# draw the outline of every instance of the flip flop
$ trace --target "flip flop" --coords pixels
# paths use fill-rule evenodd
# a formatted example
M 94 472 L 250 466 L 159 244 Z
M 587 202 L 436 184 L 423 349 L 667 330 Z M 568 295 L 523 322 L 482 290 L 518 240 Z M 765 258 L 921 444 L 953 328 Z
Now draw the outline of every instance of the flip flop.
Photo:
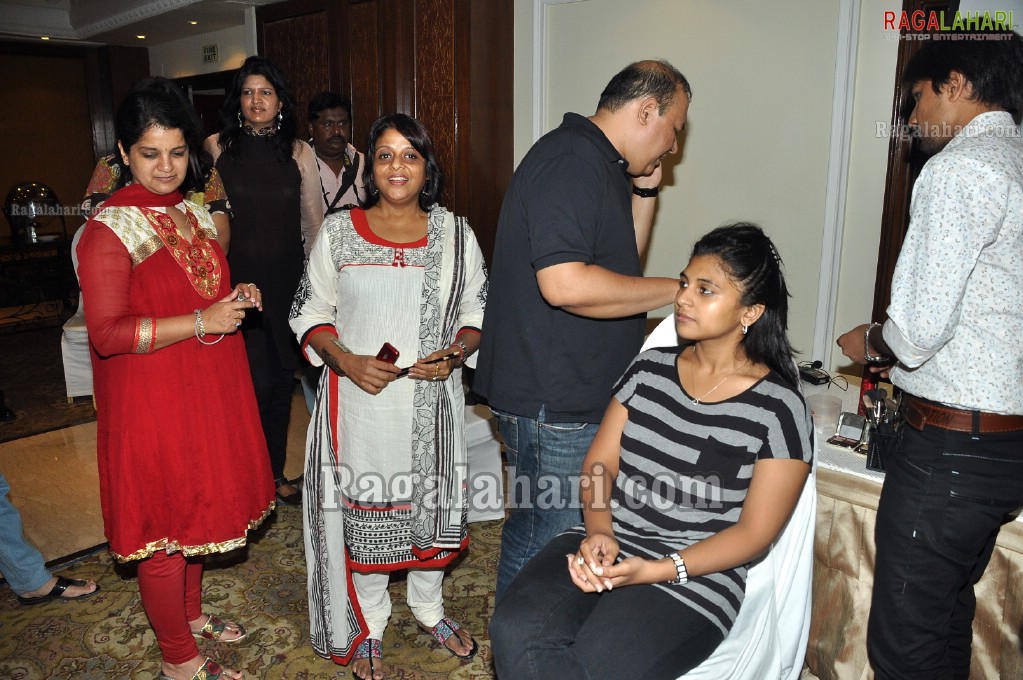
M 55 600 L 73 601 L 86 599 L 94 595 L 100 591 L 100 586 L 96 583 L 96 588 L 91 592 L 72 597 L 64 597 L 62 596 L 68 587 L 74 586 L 81 587 L 87 585 L 87 581 L 76 579 L 69 579 L 59 575 L 56 582 L 47 595 L 35 597 L 26 597 L 18 596 L 17 598 L 20 604 L 26 606 L 40 604 L 48 601 Z
M 378 660 L 382 661 L 382 643 L 379 639 L 365 638 L 357 647 L 352 659 L 352 662 L 363 659 L 368 659 L 370 667 L 368 676 L 364 676 L 359 680 L 371 680 L 375 674 L 374 660 Z M 354 670 L 352 672 L 353 677 L 357 677 Z
M 470 636 L 471 648 L 467 654 L 463 655 L 458 654 L 445 644 L 461 628 L 458 624 L 448 617 L 444 617 L 431 629 L 427 631 L 439 642 L 442 647 L 454 656 L 462 660 L 470 660 L 475 657 L 478 651 L 478 644 L 476 640 Z

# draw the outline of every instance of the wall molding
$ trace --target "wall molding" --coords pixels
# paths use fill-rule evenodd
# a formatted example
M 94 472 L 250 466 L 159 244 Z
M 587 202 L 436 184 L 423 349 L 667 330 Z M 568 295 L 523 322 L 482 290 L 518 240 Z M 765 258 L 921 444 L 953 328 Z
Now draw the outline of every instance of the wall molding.
M 829 365 L 834 347 L 836 314 L 848 181 L 852 128 L 852 123 L 861 0 L 840 0 L 839 9 L 829 157 L 825 200 L 824 225 L 820 261 L 820 271 L 811 360 L 819 360 Z

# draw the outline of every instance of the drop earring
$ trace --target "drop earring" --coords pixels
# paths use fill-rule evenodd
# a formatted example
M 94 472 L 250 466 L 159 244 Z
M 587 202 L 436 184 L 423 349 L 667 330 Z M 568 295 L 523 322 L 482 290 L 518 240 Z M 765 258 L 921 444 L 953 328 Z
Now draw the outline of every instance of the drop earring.
M 744 336 L 747 334 L 749 326 L 742 324 L 742 332 Z

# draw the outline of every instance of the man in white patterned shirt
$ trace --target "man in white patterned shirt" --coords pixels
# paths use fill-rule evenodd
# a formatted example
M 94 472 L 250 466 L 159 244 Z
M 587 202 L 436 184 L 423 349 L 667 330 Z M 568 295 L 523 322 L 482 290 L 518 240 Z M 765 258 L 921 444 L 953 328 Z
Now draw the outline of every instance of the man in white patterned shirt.
M 906 66 L 902 83 L 911 90 L 915 105 L 909 120 L 924 151 L 933 153 L 914 186 L 910 224 L 894 273 L 887 322 L 858 326 L 837 340 L 848 358 L 890 373 L 893 384 L 902 389 L 905 420 L 895 450 L 889 457 L 876 522 L 877 554 L 867 647 L 876 678 L 969 678 L 975 586 L 988 564 L 1000 526 L 1023 504 L 1023 143 L 1015 118 L 1023 107 L 1023 43 L 1015 32 L 957 38 L 947 33 L 923 46 Z

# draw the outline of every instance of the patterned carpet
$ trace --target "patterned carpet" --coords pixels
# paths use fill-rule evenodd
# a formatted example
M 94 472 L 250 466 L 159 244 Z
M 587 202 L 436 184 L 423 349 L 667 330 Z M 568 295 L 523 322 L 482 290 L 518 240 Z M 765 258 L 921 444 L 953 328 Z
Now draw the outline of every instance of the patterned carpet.
M 131 570 L 115 566 L 105 550 L 58 571 L 64 576 L 96 579 L 103 592 L 83 602 L 54 602 L 22 608 L 9 588 L 0 589 L 0 679 L 25 680 L 154 678 L 159 676 L 159 651 L 138 596 L 137 583 Z M 349 670 L 317 656 L 309 646 L 305 572 L 300 509 L 286 506 L 278 510 L 244 550 L 208 560 L 204 581 L 204 603 L 206 610 L 242 623 L 249 629 L 249 639 L 238 647 L 201 641 L 199 650 L 228 666 L 243 670 L 246 679 L 313 680 L 354 677 Z M 470 524 L 471 545 L 467 555 L 453 569 L 444 584 L 446 613 L 470 631 L 480 643 L 480 652 L 472 662 L 464 664 L 437 646 L 431 637 L 419 630 L 405 602 L 404 578 L 392 579 L 393 614 L 383 640 L 385 663 L 391 668 L 388 677 L 412 680 L 474 680 L 494 678 L 486 629 L 493 607 L 493 590 L 500 540 L 501 521 Z

